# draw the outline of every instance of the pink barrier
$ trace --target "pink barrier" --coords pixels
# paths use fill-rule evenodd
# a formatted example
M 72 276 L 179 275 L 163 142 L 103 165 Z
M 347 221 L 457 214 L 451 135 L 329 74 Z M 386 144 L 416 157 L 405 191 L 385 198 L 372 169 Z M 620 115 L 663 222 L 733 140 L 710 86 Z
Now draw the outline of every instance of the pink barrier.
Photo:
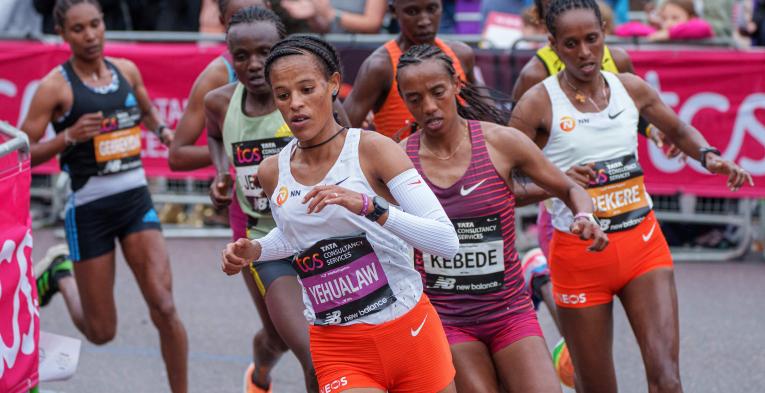
M 702 131 L 709 141 L 723 152 L 726 158 L 733 159 L 756 177 L 756 187 L 742 189 L 736 196 L 765 196 L 765 71 L 765 52 L 744 52 L 724 50 L 693 51 L 630 51 L 638 73 L 661 92 L 662 98 L 686 121 L 690 122 Z M 106 51 L 109 56 L 125 57 L 134 61 L 142 71 L 144 81 L 155 104 L 170 126 L 174 127 L 180 117 L 193 81 L 205 66 L 225 48 L 221 45 L 171 44 L 120 44 L 108 44 Z M 68 55 L 67 46 L 8 41 L 0 43 L 0 118 L 18 124 L 38 82 L 52 67 L 64 61 Z M 667 160 L 653 147 L 642 145 L 640 151 L 649 190 L 654 193 L 665 194 L 682 191 L 707 196 L 731 196 L 722 178 L 709 175 L 694 162 L 688 164 Z M 210 169 L 184 173 L 171 172 L 167 165 L 167 151 L 153 135 L 145 133 L 142 158 L 148 174 L 152 176 L 209 178 L 214 172 Z M 490 56 L 478 56 L 477 66 L 484 75 L 492 75 L 497 62 Z M 345 65 L 348 74 L 353 76 L 362 56 L 350 56 Z M 50 163 L 34 172 L 58 171 L 57 166 Z M 501 69 L 501 74 L 511 75 L 511 69 Z M 496 52 L 496 56 L 507 57 L 507 53 Z
M 0 158 L 0 255 L 0 392 L 17 393 L 26 392 L 38 383 L 38 367 L 39 315 L 37 293 L 31 260 L 32 240 L 30 210 L 30 188 L 31 184 L 30 163 L 28 158 L 19 164 L 17 153 Z M 6 140 L 0 134 L 0 144 Z

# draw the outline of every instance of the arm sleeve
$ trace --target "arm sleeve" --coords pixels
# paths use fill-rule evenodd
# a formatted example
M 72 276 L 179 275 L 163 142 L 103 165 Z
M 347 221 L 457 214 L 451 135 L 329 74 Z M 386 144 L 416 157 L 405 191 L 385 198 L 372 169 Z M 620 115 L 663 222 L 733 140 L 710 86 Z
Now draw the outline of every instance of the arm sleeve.
M 270 232 L 260 239 L 252 240 L 260 243 L 262 249 L 260 257 L 255 261 L 269 261 L 282 259 L 293 256 L 296 252 L 295 248 L 289 243 L 286 237 L 278 227 L 274 227 Z
M 400 204 L 401 209 L 394 206 L 389 207 L 388 217 L 383 227 L 421 251 L 449 259 L 453 258 L 459 248 L 459 241 L 454 228 L 437 198 L 415 169 L 409 169 L 390 180 L 387 184 L 391 193 Z

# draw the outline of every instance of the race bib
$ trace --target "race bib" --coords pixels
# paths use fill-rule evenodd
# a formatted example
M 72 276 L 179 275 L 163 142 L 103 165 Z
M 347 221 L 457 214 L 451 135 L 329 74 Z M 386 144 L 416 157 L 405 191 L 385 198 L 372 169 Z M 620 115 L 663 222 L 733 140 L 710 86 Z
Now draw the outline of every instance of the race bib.
M 257 173 L 260 163 L 267 157 L 278 154 L 281 150 L 291 139 L 291 137 L 283 137 L 279 138 L 273 138 L 250 141 L 244 141 L 232 144 L 232 156 L 235 169 L 237 186 L 241 188 L 245 196 L 255 212 L 262 213 L 268 213 L 270 210 L 267 196 L 264 193 L 257 179 Z
M 591 197 L 595 209 L 594 214 L 600 221 L 603 232 L 616 232 L 632 228 L 640 224 L 651 209 L 650 203 L 645 189 L 643 172 L 634 154 L 616 159 L 596 162 L 593 169 L 596 173 L 596 179 L 590 185 L 587 190 Z
M 503 288 L 504 280 L 504 243 L 501 231 L 501 220 L 498 214 L 476 218 L 456 219 L 452 220 L 460 241 L 459 251 L 452 260 L 425 253 L 422 254 L 427 289 L 444 293 L 461 294 L 482 294 L 496 292 Z
M 354 237 L 332 238 L 320 241 L 294 258 L 293 265 L 298 274 L 314 310 L 316 325 L 327 325 L 345 323 L 381 311 L 396 301 L 380 262 L 366 237 L 362 235 Z
M 131 170 L 141 166 L 140 154 L 141 150 L 141 135 L 139 126 L 141 117 L 141 113 L 139 107 L 132 107 L 127 109 L 120 109 L 103 117 L 101 125 L 101 133 L 93 138 L 96 162 L 98 169 L 97 175 L 107 175 Z

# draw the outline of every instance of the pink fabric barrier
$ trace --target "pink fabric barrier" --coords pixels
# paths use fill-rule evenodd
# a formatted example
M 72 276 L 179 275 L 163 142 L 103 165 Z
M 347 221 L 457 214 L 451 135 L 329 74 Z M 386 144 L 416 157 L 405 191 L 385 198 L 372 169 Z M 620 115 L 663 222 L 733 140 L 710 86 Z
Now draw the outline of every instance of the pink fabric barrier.
M 721 150 L 726 158 L 733 159 L 756 177 L 756 187 L 742 189 L 736 196 L 765 196 L 765 72 L 765 51 L 700 50 L 654 51 L 630 51 L 637 72 L 661 92 L 662 97 L 681 117 L 701 130 L 710 142 Z M 155 104 L 170 126 L 174 127 L 180 117 L 193 81 L 206 65 L 226 48 L 221 45 L 172 44 L 136 44 L 110 43 L 105 52 L 110 56 L 130 58 L 141 69 L 144 81 Z M 26 42 L 0 41 L 0 118 L 18 125 L 40 78 L 68 57 L 67 46 Z M 641 159 L 646 175 L 646 181 L 651 192 L 663 194 L 681 191 L 708 196 L 730 196 L 723 178 L 710 176 L 694 162 L 686 164 L 664 159 L 656 149 L 642 144 Z M 167 151 L 153 135 L 144 133 L 142 158 L 149 176 L 210 178 L 214 174 L 212 169 L 189 172 L 171 172 L 167 165 Z M 477 66 L 483 75 L 494 75 L 496 65 L 502 65 L 501 74 L 508 76 L 512 75 L 505 58 L 495 62 L 495 57 L 508 57 L 508 52 L 493 52 L 492 56 L 478 55 Z M 349 51 L 344 66 L 348 75 L 353 75 L 365 56 L 358 56 L 359 47 Z M 50 163 L 34 172 L 58 171 L 56 164 Z
M 16 152 L 0 159 L 0 392 L 17 393 L 26 392 L 38 383 L 38 366 L 39 316 L 37 293 L 31 258 L 32 248 L 32 240 L 30 210 L 30 189 L 31 181 L 30 162 L 28 157 L 20 162 Z M 0 135 L 0 143 L 5 142 L 4 136 Z

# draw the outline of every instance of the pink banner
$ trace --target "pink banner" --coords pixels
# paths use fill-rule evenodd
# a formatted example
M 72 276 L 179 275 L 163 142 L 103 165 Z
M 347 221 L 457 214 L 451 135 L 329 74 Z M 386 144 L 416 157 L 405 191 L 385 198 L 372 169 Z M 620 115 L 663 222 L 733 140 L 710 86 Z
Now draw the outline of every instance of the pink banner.
M 652 144 L 641 143 L 640 155 L 649 191 L 656 194 L 667 194 L 683 192 L 704 196 L 765 197 L 765 52 L 713 51 L 630 51 L 637 72 L 659 92 L 662 100 L 676 111 L 681 119 L 699 129 L 712 146 L 717 147 L 727 159 L 733 160 L 751 173 L 755 180 L 755 187 L 745 187 L 735 194 L 726 189 L 724 177 L 711 175 L 694 160 L 686 162 L 668 159 Z
M 0 392 L 17 393 L 26 392 L 38 383 L 38 363 L 39 313 L 36 287 L 31 258 L 32 244 L 30 209 L 30 191 L 31 181 L 30 162 L 28 157 L 19 162 L 17 152 L 0 159 L 0 229 L 0 309 Z M 0 135 L 0 144 L 6 140 Z
M 682 119 L 696 126 L 714 146 L 718 147 L 726 157 L 740 164 L 755 176 L 756 186 L 743 188 L 736 196 L 765 196 L 765 71 L 765 51 L 702 50 L 630 51 L 637 72 L 661 92 L 661 98 L 678 113 Z M 225 49 L 222 45 L 172 44 L 120 44 L 107 44 L 106 53 L 111 56 L 130 58 L 140 68 L 146 85 L 155 105 L 171 127 L 175 126 L 182 113 L 192 83 L 208 63 Z M 23 117 L 39 80 L 56 65 L 66 60 L 69 52 L 67 46 L 25 42 L 0 41 L 0 118 L 18 124 Z M 688 164 L 665 159 L 655 148 L 641 145 L 641 158 L 649 189 L 653 193 L 664 194 L 682 191 L 709 196 L 731 196 L 722 177 L 709 175 L 694 162 Z M 153 135 L 144 133 L 142 159 L 149 176 L 210 178 L 213 172 L 210 168 L 193 172 L 171 172 L 167 165 L 167 151 Z M 478 56 L 477 66 L 483 75 L 511 75 L 511 70 L 507 69 L 507 52 L 493 52 Z M 358 55 L 361 48 L 341 49 L 347 76 L 352 77 L 364 56 Z M 34 172 L 51 172 L 59 170 L 55 164 L 49 163 Z M 203 136 L 198 143 L 206 142 Z
M 127 58 L 133 61 L 141 71 L 144 83 L 155 106 L 170 128 L 175 128 L 185 108 L 188 94 L 195 79 L 209 63 L 226 48 L 220 44 L 135 44 L 111 43 L 105 47 L 106 56 Z M 20 127 L 33 95 L 41 79 L 57 65 L 66 61 L 70 54 L 68 46 L 61 44 L 47 44 L 23 41 L 0 41 L 0 118 Z M 215 170 L 208 168 L 191 172 L 171 172 L 167 162 L 168 149 L 152 134 L 144 131 L 142 139 L 142 161 L 149 176 L 211 178 Z M 55 160 L 34 168 L 34 173 L 54 173 L 60 170 Z M 204 135 L 199 139 L 198 144 L 207 144 Z

